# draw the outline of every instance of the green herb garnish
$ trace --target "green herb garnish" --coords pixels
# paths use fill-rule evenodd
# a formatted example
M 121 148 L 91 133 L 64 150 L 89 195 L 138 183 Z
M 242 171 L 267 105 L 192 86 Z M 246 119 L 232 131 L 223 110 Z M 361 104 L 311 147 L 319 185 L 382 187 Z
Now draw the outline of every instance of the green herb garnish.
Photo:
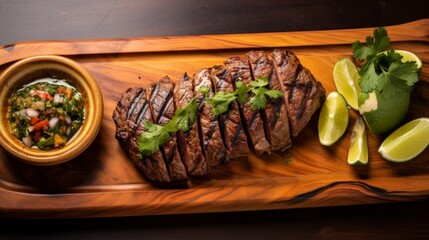
M 393 49 L 383 53 L 390 43 L 390 38 L 389 38 L 386 30 L 382 27 L 379 28 L 374 30 L 373 36 L 367 36 L 365 45 L 358 41 L 353 42 L 352 45 L 353 53 L 354 57 L 361 61 L 365 61 L 359 73 L 360 77 L 359 82 L 362 91 L 359 102 L 363 102 L 367 98 L 369 93 L 375 91 L 381 92 L 386 88 L 394 87 L 411 89 L 414 83 L 418 81 L 417 65 L 415 61 L 401 62 L 402 56 L 398 53 L 396 53 Z
M 250 99 L 251 106 L 253 110 L 256 110 L 265 108 L 266 102 L 266 98 L 267 96 L 273 99 L 283 96 L 283 91 L 268 89 L 264 86 L 268 85 L 269 81 L 267 78 L 259 78 L 254 81 L 250 82 L 251 87 L 252 85 L 251 92 L 255 94 Z
M 352 43 L 352 47 L 354 56 L 361 61 L 366 59 L 370 59 L 375 56 L 379 53 L 383 51 L 388 47 L 390 43 L 390 39 L 387 34 L 387 32 L 383 27 L 379 27 L 381 28 L 375 29 L 373 33 L 374 37 L 370 36 L 367 36 L 366 39 L 365 45 L 364 45 L 358 40 Z
M 248 97 L 247 92 L 249 92 L 250 88 L 248 87 L 240 81 L 236 82 L 236 89 L 234 93 L 237 98 L 238 101 L 243 104 L 248 101 Z
M 162 126 L 151 122 L 147 120 L 145 123 L 147 130 L 141 134 L 138 140 L 139 146 L 138 146 L 140 153 L 146 156 L 159 151 L 159 147 L 170 139 L 170 134 L 179 131 L 188 131 L 189 127 L 194 123 L 197 117 L 197 108 L 196 99 L 194 98 L 182 109 L 177 109 L 172 119 L 166 124 Z M 137 156 L 141 158 L 143 156 L 139 155 Z
M 207 100 L 208 104 L 212 105 L 212 112 L 214 115 L 218 115 L 223 113 L 227 111 L 230 103 L 236 99 L 237 98 L 235 94 L 235 92 L 227 92 L 221 91 L 216 93 L 213 97 Z
M 248 94 L 246 93 L 252 92 L 253 94 L 249 101 L 253 110 L 257 110 L 265 108 L 266 104 L 266 98 L 267 96 L 273 99 L 283 96 L 283 92 L 266 88 L 269 82 L 268 78 L 260 77 L 255 80 L 250 82 L 250 86 L 247 86 L 240 81 L 236 82 L 236 90 L 233 92 L 228 92 L 220 91 L 215 94 L 212 98 L 208 99 L 207 103 L 213 106 L 212 111 L 214 115 L 218 115 L 223 113 L 227 111 L 230 103 L 237 99 L 241 103 L 245 103 L 248 99 Z
M 138 140 L 138 147 L 140 153 L 136 155 L 140 160 L 144 155 L 146 156 L 159 151 L 159 146 L 160 146 L 170 139 L 170 134 L 179 131 L 187 132 L 190 126 L 196 121 L 197 115 L 197 105 L 195 97 L 182 109 L 177 109 L 172 119 L 166 124 L 162 126 L 148 121 L 145 122 L 147 130 L 141 134 Z M 212 105 L 212 112 L 215 116 L 221 114 L 227 111 L 231 102 L 237 99 L 241 103 L 245 103 L 248 99 L 248 93 L 251 92 L 254 94 L 250 99 L 251 106 L 253 110 L 265 108 L 267 96 L 274 99 L 283 96 L 282 92 L 278 90 L 271 90 L 266 88 L 269 82 L 268 78 L 260 78 L 250 82 L 250 87 L 247 86 L 240 81 L 236 82 L 236 90 L 233 92 L 228 92 L 220 91 L 210 98 L 209 98 L 208 94 L 211 88 L 202 86 L 197 93 L 202 93 L 208 104 Z
M 201 93 L 202 94 L 204 99 L 208 99 L 209 97 L 209 93 L 211 90 L 212 89 L 208 86 L 204 85 L 205 86 L 201 86 L 198 90 L 197 93 Z

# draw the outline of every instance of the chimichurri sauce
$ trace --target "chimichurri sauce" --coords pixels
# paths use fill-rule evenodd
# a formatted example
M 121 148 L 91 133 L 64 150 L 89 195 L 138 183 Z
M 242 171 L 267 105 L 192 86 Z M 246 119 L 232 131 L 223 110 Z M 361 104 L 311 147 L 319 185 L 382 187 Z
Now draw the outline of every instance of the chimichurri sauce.
M 44 78 L 32 82 L 24 86 L 14 93 L 9 100 L 10 107 L 9 108 L 8 117 L 12 133 L 26 145 L 29 147 L 38 148 L 42 150 L 48 150 L 61 148 L 72 138 L 82 125 L 85 115 L 84 100 L 81 93 L 73 86 L 72 82 L 62 79 L 48 78 Z

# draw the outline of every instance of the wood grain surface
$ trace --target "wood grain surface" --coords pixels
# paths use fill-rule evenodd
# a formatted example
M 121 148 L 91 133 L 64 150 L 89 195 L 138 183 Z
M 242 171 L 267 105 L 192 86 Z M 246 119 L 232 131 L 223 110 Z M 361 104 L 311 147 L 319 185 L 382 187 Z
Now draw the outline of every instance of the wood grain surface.
M 166 75 L 175 80 L 185 72 L 192 74 L 202 68 L 220 64 L 228 57 L 242 54 L 251 49 L 261 49 L 269 51 L 275 48 L 290 48 L 330 93 L 333 89 L 332 70 L 335 62 L 342 57 L 351 57 L 351 42 L 357 39 L 363 40 L 374 28 L 324 31 L 223 35 L 130 39 L 112 39 L 92 41 L 59 41 L 22 43 L 6 46 L 0 50 L 0 69 L 3 70 L 13 62 L 28 56 L 50 54 L 67 56 L 79 62 L 91 72 L 102 90 L 105 106 L 102 128 L 94 144 L 79 157 L 65 164 L 49 167 L 30 166 L 10 158 L 4 151 L 0 149 L 0 215 L 20 218 L 69 217 L 93 217 L 218 212 L 348 205 L 428 199 L 429 195 L 429 179 L 428 150 L 412 161 L 402 164 L 393 164 L 383 160 L 376 151 L 383 138 L 369 134 L 370 163 L 366 166 L 349 166 L 346 160 L 351 126 L 338 144 L 328 148 L 321 146 L 317 138 L 317 114 L 293 143 L 289 152 L 258 157 L 251 155 L 210 172 L 206 177 L 192 180 L 186 185 L 169 187 L 152 185 L 146 181 L 120 148 L 114 137 L 114 125 L 111 116 L 121 93 L 131 86 L 146 86 Z M 423 60 L 423 68 L 420 80 L 413 91 L 411 108 L 406 120 L 429 115 L 429 47 L 429 20 L 421 20 L 407 24 L 387 27 L 393 48 L 413 51 Z M 352 123 L 357 115 L 352 112 Z

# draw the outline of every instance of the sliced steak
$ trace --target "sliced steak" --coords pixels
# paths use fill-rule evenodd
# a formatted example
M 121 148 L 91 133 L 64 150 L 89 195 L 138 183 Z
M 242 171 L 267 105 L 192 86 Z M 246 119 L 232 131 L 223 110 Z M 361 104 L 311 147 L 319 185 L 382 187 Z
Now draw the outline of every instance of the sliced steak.
M 276 151 L 283 150 L 287 148 L 291 145 L 291 141 L 289 127 L 289 122 L 287 114 L 286 106 L 284 102 L 284 98 L 273 99 L 269 98 L 267 100 L 265 109 L 261 110 L 261 114 L 265 124 L 266 135 L 271 145 L 271 150 Z M 272 62 L 263 51 L 251 51 L 246 54 L 249 58 L 255 80 L 260 77 L 269 79 L 268 88 L 281 91 L 281 87 L 277 79 Z
M 128 133 L 128 140 L 124 148 L 130 158 L 138 167 L 145 177 L 152 181 L 161 182 L 171 182 L 162 154 L 158 151 L 150 156 L 142 156 L 138 148 L 138 138 L 143 132 L 147 130 L 145 126 L 147 121 L 152 121 L 152 117 L 148 107 L 149 105 L 146 99 L 146 91 L 141 88 L 131 89 L 130 92 L 138 92 L 137 97 L 135 97 L 133 101 L 129 101 L 129 104 L 118 104 L 117 108 L 120 107 L 127 109 L 127 114 L 117 115 L 114 114 L 114 119 L 118 119 L 117 116 L 122 120 L 119 121 L 115 120 L 115 123 L 125 122 Z M 123 116 L 126 119 L 122 119 Z
M 208 171 L 208 166 L 204 155 L 203 150 L 200 144 L 201 143 L 198 128 L 198 120 L 196 120 L 186 133 L 181 131 L 177 132 L 177 136 L 179 148 L 179 152 L 188 174 L 194 176 L 204 176 Z M 192 79 L 190 79 L 186 73 L 185 73 L 179 81 L 179 82 L 176 86 L 174 97 L 176 102 L 176 108 L 184 108 L 191 102 L 194 97 L 193 84 Z
M 244 119 L 243 124 L 245 128 L 248 132 L 249 141 L 255 152 L 258 156 L 264 153 L 270 153 L 270 145 L 265 136 L 264 126 L 259 110 L 253 110 L 249 101 L 245 103 L 240 105 L 241 114 Z M 244 84 L 249 85 L 251 80 L 252 80 L 250 71 L 248 58 L 246 56 L 242 58 L 240 57 L 231 57 L 227 59 L 224 63 L 226 67 L 230 72 L 234 83 L 241 80 Z M 249 92 L 249 97 L 251 96 Z
M 228 112 L 220 115 L 218 119 L 223 133 L 225 145 L 229 153 L 230 160 L 241 157 L 247 156 L 249 150 L 246 136 L 241 121 L 238 103 L 237 101 L 231 102 L 229 107 Z M 215 91 L 234 92 L 234 87 L 233 83 L 232 78 L 229 71 L 223 66 L 214 66 L 212 72 L 212 77 L 213 83 L 215 87 Z
M 296 137 L 309 121 L 316 110 L 320 107 L 325 95 L 325 90 L 309 71 L 301 65 L 298 59 L 291 51 L 283 49 L 275 49 L 271 55 L 272 59 L 262 51 L 252 51 L 241 57 L 231 57 L 224 62 L 225 66 L 218 66 L 203 69 L 195 74 L 191 80 L 185 73 L 177 86 L 166 76 L 148 89 L 138 88 L 131 88 L 122 94 L 113 113 L 112 117 L 116 125 L 115 138 L 146 178 L 155 182 L 174 182 L 188 179 L 188 175 L 195 176 L 202 176 L 208 172 L 210 168 L 217 167 L 231 159 L 246 156 L 250 148 L 254 149 L 257 155 L 287 148 L 291 142 L 291 135 Z M 268 88 L 277 90 L 281 89 L 284 93 L 284 98 L 274 99 L 267 99 L 266 109 L 260 110 L 253 110 L 249 101 L 243 104 L 236 102 L 231 103 L 227 112 L 218 116 L 212 115 L 212 106 L 206 103 L 205 96 L 198 91 L 203 87 L 208 88 L 207 98 L 213 97 L 215 91 L 222 91 L 231 92 L 235 90 L 235 84 L 239 81 L 248 86 L 252 80 L 259 77 L 265 77 L 269 79 Z M 172 119 L 177 108 L 184 108 L 195 96 L 198 107 L 198 119 L 187 132 L 171 133 L 171 139 L 161 146 L 159 151 L 148 156 L 143 156 L 139 150 L 139 137 L 147 130 L 146 126 L 148 122 L 165 125 Z M 247 96 L 252 97 L 250 91 Z
M 309 121 L 314 112 L 320 107 L 325 97 L 325 90 L 322 86 L 321 83 L 316 80 L 309 70 L 303 67 L 296 56 L 291 51 L 284 49 L 277 49 L 272 52 L 272 54 L 275 70 L 283 91 L 288 113 L 291 128 L 292 136 L 296 137 Z
M 212 106 L 205 103 L 205 100 L 203 94 L 198 92 L 204 85 L 209 89 L 207 98 L 213 97 L 213 88 L 210 77 L 211 77 L 211 68 L 205 68 L 195 74 L 193 79 L 194 83 L 194 90 L 196 94 L 196 98 L 199 111 L 198 110 L 199 116 L 198 115 L 202 137 L 203 148 L 205 152 L 205 155 L 209 168 L 220 166 L 222 164 L 227 160 L 227 152 L 222 139 L 219 124 L 216 116 L 212 115 Z
M 116 126 L 116 130 L 115 137 L 123 148 L 127 150 L 128 148 L 128 143 L 130 136 L 128 120 L 130 117 L 136 103 L 141 96 L 138 96 L 145 90 L 142 88 L 130 88 L 122 94 L 113 113 L 112 117 L 114 121 Z
M 175 112 L 175 108 L 173 96 L 174 83 L 166 76 L 160 80 L 158 84 L 153 84 L 149 92 L 148 99 L 150 101 L 152 113 L 152 118 L 155 123 L 161 125 L 166 125 L 173 116 Z M 164 155 L 166 165 L 170 175 L 170 179 L 173 181 L 179 181 L 187 179 L 187 176 L 185 168 L 181 160 L 180 155 L 178 151 L 176 137 L 176 133 L 171 133 L 168 141 L 163 144 L 161 151 Z

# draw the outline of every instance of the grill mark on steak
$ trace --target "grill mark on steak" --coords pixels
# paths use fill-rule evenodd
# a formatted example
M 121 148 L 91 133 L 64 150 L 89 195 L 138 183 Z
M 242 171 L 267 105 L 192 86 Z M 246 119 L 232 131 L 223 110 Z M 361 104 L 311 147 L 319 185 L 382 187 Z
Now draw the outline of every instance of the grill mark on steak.
M 200 138 L 198 127 L 198 119 L 189 128 L 188 132 L 183 132 L 181 131 L 177 132 L 178 146 L 179 152 L 183 163 L 185 167 L 188 174 L 194 176 L 203 176 L 209 171 L 208 166 L 204 154 L 201 143 Z M 186 72 L 181 78 L 176 86 L 175 92 L 174 94 L 176 102 L 176 107 L 182 109 L 187 106 L 189 102 L 193 100 L 194 94 L 193 80 L 189 78 Z
M 294 75 L 294 77 L 291 77 L 291 81 L 288 81 L 284 82 L 285 89 L 289 91 L 290 93 L 288 97 L 288 103 L 292 103 L 294 97 L 297 92 L 298 91 L 297 86 L 298 79 L 302 69 L 302 65 L 300 64 L 296 67 Z M 292 70 L 294 69 L 292 68 L 291 68 Z
M 165 100 L 172 94 L 170 90 L 174 88 L 173 84 L 170 79 L 166 76 L 165 76 L 157 83 L 152 84 L 150 88 L 150 109 L 152 113 L 154 116 L 154 122 L 157 123 L 162 115 L 161 113 L 163 112 L 165 107 L 166 107 Z
M 230 159 L 246 156 L 249 150 L 246 136 L 242 124 L 238 104 L 236 100 L 230 103 L 229 108 L 227 112 L 218 116 L 219 121 L 224 138 L 224 142 L 226 147 L 229 154 Z M 213 83 L 216 92 L 220 91 L 229 92 L 233 92 L 234 88 L 232 78 L 229 71 L 223 66 L 213 66 L 212 77 Z
M 131 133 L 134 134 L 135 134 L 137 126 L 140 124 L 143 119 L 144 114 L 147 110 L 148 112 L 149 104 L 145 104 L 140 113 L 139 114 L 139 115 L 133 126 L 132 130 L 131 128 Z
M 116 126 L 116 130 L 115 137 L 124 149 L 128 150 L 128 143 L 130 135 L 129 130 L 129 126 L 127 122 L 128 118 L 128 113 L 131 106 L 131 102 L 143 91 L 143 88 L 129 88 L 122 94 L 112 115 L 114 121 Z
M 149 103 L 152 105 L 152 119 L 158 124 L 162 126 L 168 123 L 174 115 L 175 111 L 175 107 L 173 103 L 174 99 L 172 94 L 174 87 L 174 83 L 167 77 L 169 76 L 164 76 L 154 88 L 158 90 L 150 93 L 150 97 L 156 104 Z M 170 139 L 161 146 L 160 150 L 164 157 L 165 162 L 171 181 L 179 181 L 187 179 L 187 176 L 185 168 L 182 162 L 177 148 L 176 133 L 170 133 Z
M 224 145 L 221 135 L 220 129 L 217 117 L 212 114 L 212 106 L 205 103 L 205 100 L 203 94 L 198 92 L 201 87 L 206 86 L 211 90 L 207 93 L 209 98 L 213 96 L 213 88 L 212 83 L 210 79 L 211 73 L 211 68 L 205 68 L 200 71 L 194 75 L 194 90 L 196 94 L 196 99 L 199 111 L 198 117 L 200 122 L 200 127 L 202 138 L 202 145 L 205 152 L 206 161 L 207 161 L 209 168 L 214 167 L 220 166 L 227 158 L 227 152 Z
M 267 98 L 265 109 L 261 109 L 261 115 L 264 122 L 265 132 L 270 144 L 272 152 L 286 149 L 291 145 L 289 122 L 285 103 L 283 98 L 279 98 L 275 99 Z M 249 58 L 254 77 L 256 79 L 260 77 L 268 78 L 268 88 L 275 90 L 282 90 L 279 84 L 274 70 L 273 63 L 263 51 L 251 51 L 246 54 Z
M 149 104 L 147 100 L 143 104 L 141 113 L 142 118 L 136 129 L 135 134 L 130 134 L 128 151 L 128 155 L 132 161 L 136 164 L 145 177 L 152 181 L 159 182 L 171 182 L 165 163 L 164 159 L 160 151 L 157 152 L 149 156 L 142 156 L 141 159 L 138 156 L 139 152 L 138 145 L 138 139 L 143 132 L 147 131 L 146 125 L 146 121 L 152 121 L 152 116 L 147 105 Z M 142 98 L 147 99 L 147 90 L 143 94 Z
M 140 100 L 144 93 L 144 91 L 141 91 L 143 92 L 139 92 L 141 93 L 133 99 L 129 109 L 127 113 L 127 119 L 129 119 L 133 112 L 136 106 L 138 101 Z
M 146 94 L 146 89 L 143 89 L 140 94 L 136 97 L 131 106 L 130 109 L 133 107 L 134 108 L 127 122 L 128 122 L 130 131 L 131 134 L 135 134 L 136 129 L 141 120 L 140 116 L 144 108 L 148 106 L 146 103 L 145 92 Z
M 273 56 L 275 70 L 280 84 L 285 95 L 286 104 L 291 130 L 292 136 L 296 137 L 309 121 L 314 112 L 320 107 L 325 97 L 325 91 L 320 82 L 317 81 L 308 69 L 304 68 L 300 63 L 297 57 L 291 51 L 284 49 L 275 49 L 272 53 L 272 58 Z
M 270 153 L 270 145 L 266 138 L 264 130 L 264 125 L 261 117 L 259 111 L 254 111 L 251 107 L 250 101 L 243 104 L 239 104 L 241 113 L 240 114 L 243 120 L 243 124 L 244 128 L 247 132 L 248 142 L 254 150 L 257 155 L 260 155 L 264 153 Z M 249 85 L 251 80 L 251 73 L 248 59 L 245 55 L 243 58 L 237 56 L 228 58 L 224 63 L 226 67 L 230 72 L 232 77 L 233 82 L 242 81 L 244 85 Z M 250 98 L 250 92 L 249 95 Z

